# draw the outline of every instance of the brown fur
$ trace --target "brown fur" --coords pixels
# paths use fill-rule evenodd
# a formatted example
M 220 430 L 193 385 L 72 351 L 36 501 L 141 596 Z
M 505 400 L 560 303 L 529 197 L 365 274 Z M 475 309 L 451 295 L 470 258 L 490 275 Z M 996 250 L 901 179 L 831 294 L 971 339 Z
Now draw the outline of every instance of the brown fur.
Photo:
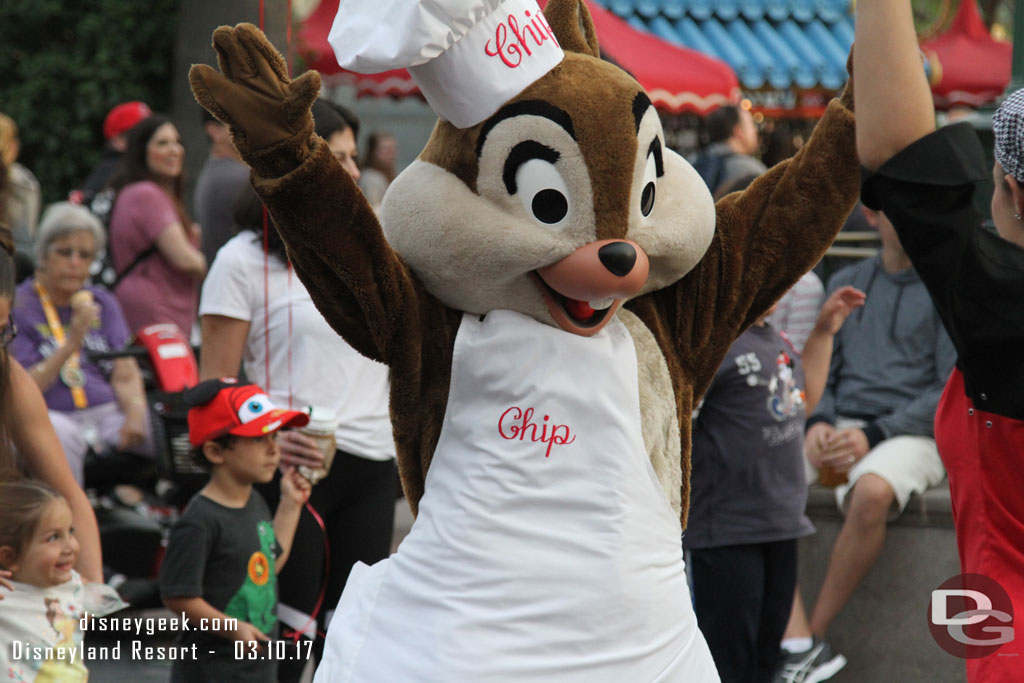
M 559 40 L 560 44 L 566 52 L 573 52 L 598 57 L 600 56 L 598 41 L 588 9 L 584 2 L 553 2 L 544 11 L 545 16 Z
M 462 311 L 446 305 L 387 243 L 370 207 L 320 139 L 294 136 L 273 148 L 243 151 L 253 170 L 254 186 L 271 208 L 297 270 L 327 321 L 361 352 L 391 366 L 391 410 L 402 481 L 415 511 L 445 415 L 455 337 Z M 667 372 L 674 399 L 679 448 L 677 469 L 666 465 L 664 454 L 650 453 L 662 482 L 680 486 L 678 504 L 685 527 L 688 495 L 691 412 L 734 339 L 781 296 L 823 254 L 853 204 L 858 189 L 858 166 L 854 148 L 852 111 L 838 101 L 832 103 L 813 136 L 795 158 L 771 169 L 741 194 L 730 195 L 718 202 L 716 234 L 702 259 L 680 279 L 669 278 L 627 304 L 655 341 L 637 345 L 641 371 L 654 378 Z M 546 12 L 563 45 L 587 50 L 588 54 L 567 53 L 565 61 L 514 99 L 543 99 L 571 112 L 593 193 L 595 239 L 625 236 L 631 210 L 629 185 L 635 182 L 637 139 L 629 92 L 639 92 L 627 74 L 595 58 L 597 47 L 585 8 L 575 0 L 552 0 Z M 481 126 L 462 131 L 440 121 L 419 159 L 447 170 L 475 193 L 478 175 L 476 145 Z M 665 415 L 664 399 L 651 396 L 641 400 L 644 416 Z M 662 358 L 649 356 L 657 348 Z
M 609 64 L 589 55 L 567 53 L 565 60 L 544 78 L 527 88 L 509 103 L 535 100 L 564 103 L 572 113 L 594 189 L 595 213 L 600 221 L 596 230 L 597 239 L 607 239 L 624 236 L 627 223 L 628 197 L 622 193 L 623 178 L 631 177 L 637 147 L 631 101 L 621 101 L 616 92 L 625 86 L 640 92 L 639 86 L 623 71 L 609 68 Z M 482 124 L 469 129 L 458 129 L 443 119 L 436 126 L 419 158 L 448 170 L 475 191 L 479 169 L 476 156 L 476 146 Z M 593 131 L 606 129 L 619 131 L 615 139 L 597 135 Z

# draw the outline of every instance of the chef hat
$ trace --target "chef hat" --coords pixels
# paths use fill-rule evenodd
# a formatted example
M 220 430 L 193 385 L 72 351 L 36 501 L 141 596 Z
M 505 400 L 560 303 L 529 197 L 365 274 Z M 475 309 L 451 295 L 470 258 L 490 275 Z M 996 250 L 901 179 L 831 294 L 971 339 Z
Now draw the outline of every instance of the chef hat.
M 560 63 L 564 54 L 535 0 L 342 0 L 328 39 L 341 67 L 363 73 L 374 73 L 406 67 L 435 113 L 460 129 L 479 124 L 506 102 Z

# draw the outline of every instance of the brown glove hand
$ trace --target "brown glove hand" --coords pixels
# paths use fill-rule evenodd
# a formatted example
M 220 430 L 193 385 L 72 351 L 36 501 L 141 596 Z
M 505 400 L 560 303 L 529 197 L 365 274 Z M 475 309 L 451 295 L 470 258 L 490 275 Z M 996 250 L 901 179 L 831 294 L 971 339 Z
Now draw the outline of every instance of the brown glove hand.
M 244 155 L 262 150 L 293 138 L 307 138 L 313 133 L 313 119 L 309 108 L 320 92 L 320 75 L 315 71 L 308 71 L 293 82 L 288 76 L 286 62 L 258 28 L 250 24 L 242 23 L 234 27 L 222 26 L 213 33 L 213 45 L 217 53 L 220 73 L 206 65 L 193 65 L 188 75 L 195 99 L 214 116 L 231 128 L 236 148 Z

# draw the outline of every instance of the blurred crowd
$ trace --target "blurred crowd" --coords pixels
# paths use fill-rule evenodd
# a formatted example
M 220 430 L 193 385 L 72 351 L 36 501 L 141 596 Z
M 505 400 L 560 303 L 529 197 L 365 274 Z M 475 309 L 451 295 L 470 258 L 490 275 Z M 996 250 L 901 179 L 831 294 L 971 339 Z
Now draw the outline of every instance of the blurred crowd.
M 283 681 L 299 680 L 308 657 L 319 658 L 327 625 L 354 563 L 372 564 L 390 553 L 397 486 L 395 450 L 388 413 L 388 368 L 360 356 L 327 325 L 293 271 L 289 255 L 250 180 L 226 126 L 206 114 L 202 122 L 209 150 L 187 206 L 182 137 L 174 121 L 135 100 L 114 105 L 103 122 L 104 147 L 100 160 L 67 199 L 44 207 L 39 181 L 19 159 L 18 125 L 0 113 L 0 365 L 0 480 L 39 483 L 6 489 L 0 520 L 0 586 L 63 587 L 73 567 L 85 584 L 111 581 L 90 491 L 90 465 L 112 458 L 142 466 L 141 500 L 157 489 L 157 473 L 173 473 L 148 378 L 133 354 L 117 355 L 153 325 L 197 348 L 196 380 L 209 389 L 202 410 L 240 381 L 250 404 L 287 408 L 294 425 L 259 442 L 278 470 L 225 483 L 232 456 L 256 445 L 197 432 L 190 413 L 190 440 L 211 473 L 204 497 L 248 508 L 252 488 L 261 496 L 254 520 L 273 524 L 281 544 L 276 615 L 220 635 L 232 640 L 310 639 L 308 655 L 281 662 L 274 675 Z M 949 287 L 936 258 L 956 259 L 977 248 L 1019 260 L 1024 193 L 1016 180 L 1024 148 L 1016 131 L 997 144 L 996 192 L 991 205 L 997 230 L 942 253 L 914 229 L 942 223 L 942 216 L 919 216 L 923 205 L 941 206 L 946 186 L 967 187 L 983 180 L 953 167 L 949 178 L 929 176 L 928 152 L 907 143 L 929 135 L 975 153 L 962 128 L 932 133 L 926 127 L 899 139 L 894 162 L 870 143 L 898 133 L 869 118 L 857 142 L 873 175 L 865 184 L 873 209 L 857 204 L 847 228 L 877 235 L 878 250 L 823 277 L 811 271 L 766 315 L 736 341 L 693 416 L 691 523 L 683 539 L 697 618 L 724 681 L 826 681 L 847 663 L 828 641 L 829 630 L 883 552 L 888 524 L 902 514 L 911 498 L 944 484 L 950 464 L 954 498 L 972 534 L 985 536 L 988 510 L 979 510 L 961 482 L 979 476 L 973 440 L 993 433 L 1019 434 L 1019 399 L 1002 395 L 988 351 L 1021 325 L 998 308 L 982 322 L 970 317 L 968 301 L 989 301 L 989 291 L 964 294 L 968 285 Z M 749 106 L 721 106 L 703 122 L 708 139 L 692 163 L 716 200 L 755 183 L 767 166 L 799 151 L 799 135 L 762 142 Z M 316 131 L 377 213 L 398 170 L 396 137 L 385 131 L 370 132 L 359 151 L 360 122 L 350 110 L 321 98 L 312 105 Z M 830 488 L 843 521 L 817 597 L 807 611 L 798 583 L 797 542 L 814 530 L 806 514 L 808 485 Z M 203 536 L 184 523 L 171 534 L 173 571 L 194 577 L 200 562 L 183 549 Z M 42 525 L 61 543 L 41 572 L 27 571 L 33 541 L 24 529 Z M 168 606 L 204 610 L 194 593 L 165 575 L 160 594 Z M 972 288 L 1020 281 L 972 262 Z M 975 545 L 961 537 L 964 564 L 996 572 Z M 1024 129 L 1020 96 L 996 124 Z M 960 425 L 991 397 L 995 399 L 985 427 Z M 967 195 L 947 213 L 980 226 Z M 958 443 L 958 458 L 939 457 L 943 441 Z M 248 577 L 259 586 L 267 567 L 248 566 Z M 58 636 L 62 612 L 46 615 Z M 226 515 L 211 506 L 199 519 Z
M 103 122 L 104 147 L 99 162 L 66 199 L 43 207 L 43 189 L 29 168 L 19 162 L 18 124 L 0 113 L 0 229 L 4 250 L 0 258 L 0 303 L 4 320 L 0 396 L 5 396 L 0 444 L 3 480 L 37 482 L 46 490 L 10 489 L 9 499 L 26 500 L 21 526 L 66 513 L 76 530 L 63 552 L 87 584 L 120 581 L 111 568 L 118 554 L 139 551 L 103 541 L 112 537 L 96 519 L 98 476 L 111 483 L 114 504 L 159 503 L 162 478 L 175 476 L 168 431 L 154 407 L 154 372 L 132 354 L 118 355 L 153 329 L 187 343 L 197 379 L 235 378 L 257 384 L 277 403 L 310 416 L 319 432 L 281 431 L 272 447 L 280 467 L 272 481 L 255 483 L 274 511 L 279 506 L 285 473 L 300 467 L 306 480 L 323 483 L 310 492 L 288 535 L 292 558 L 280 580 L 280 637 L 312 639 L 323 632 L 354 562 L 373 563 L 389 554 L 398 482 L 387 404 L 387 368 L 357 355 L 322 319 L 301 282 L 293 274 L 284 245 L 249 182 L 249 170 L 233 147 L 227 127 L 203 112 L 208 153 L 193 190 L 191 207 L 186 204 L 185 149 L 176 123 L 139 100 L 113 105 Z M 375 211 L 396 172 L 396 139 L 384 131 L 369 134 L 362 158 L 357 147 L 359 120 L 347 108 L 321 99 L 315 105 L 316 128 L 344 169 L 361 182 Z M 315 647 L 281 667 L 280 680 L 298 680 L 308 658 L 319 654 L 322 638 Z M 0 581 L 20 586 L 25 576 L 9 558 L 0 557 Z M 0 521 L 0 527 L 17 517 L 12 511 Z

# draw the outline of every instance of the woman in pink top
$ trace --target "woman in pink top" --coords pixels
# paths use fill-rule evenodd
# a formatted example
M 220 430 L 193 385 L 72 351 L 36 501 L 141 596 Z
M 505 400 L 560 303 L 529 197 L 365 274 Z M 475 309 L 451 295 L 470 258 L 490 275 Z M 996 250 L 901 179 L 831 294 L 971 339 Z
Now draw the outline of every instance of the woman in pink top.
M 123 309 L 131 331 L 156 323 L 175 323 L 188 336 L 195 316 L 199 282 L 206 273 L 206 261 L 199 249 L 199 226 L 192 223 L 185 209 L 183 175 L 184 151 L 177 128 L 164 116 L 152 115 L 132 129 L 126 151 L 110 185 L 118 193 L 110 219 L 110 250 L 120 280 L 114 291 Z

